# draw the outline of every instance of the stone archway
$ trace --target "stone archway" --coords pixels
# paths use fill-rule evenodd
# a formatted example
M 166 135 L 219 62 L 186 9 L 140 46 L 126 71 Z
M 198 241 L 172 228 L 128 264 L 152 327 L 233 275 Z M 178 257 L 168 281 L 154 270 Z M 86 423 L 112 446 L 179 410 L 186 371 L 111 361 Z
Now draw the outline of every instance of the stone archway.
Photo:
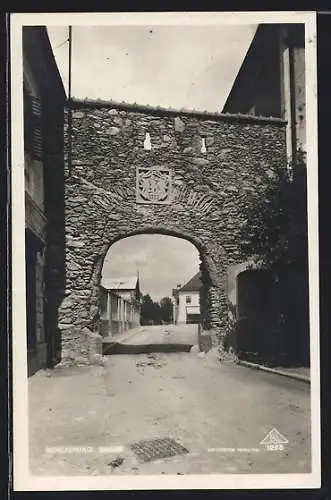
M 225 334 L 227 319 L 227 268 L 241 262 L 240 249 L 240 226 L 245 218 L 245 205 L 249 197 L 261 195 L 275 169 L 284 163 L 286 157 L 284 121 L 255 117 L 242 117 L 192 112 L 180 112 L 110 103 L 77 101 L 72 103 L 71 149 L 67 165 L 65 184 L 66 212 L 66 296 L 59 310 L 59 326 L 62 331 L 63 354 L 80 351 L 80 333 L 85 326 L 96 333 L 98 329 L 99 285 L 103 261 L 110 245 L 121 239 L 135 234 L 154 233 L 172 235 L 186 239 L 195 245 L 203 258 L 202 269 L 208 283 L 205 306 L 209 312 L 204 327 L 215 329 L 220 341 Z M 147 132 L 150 138 L 150 147 L 145 149 L 144 144 Z
M 165 226 L 147 226 L 129 231 L 115 231 L 106 237 L 100 234 L 103 244 L 99 247 L 94 244 L 95 238 L 98 233 L 94 232 L 84 236 L 84 245 L 81 244 L 82 238 L 69 238 L 67 243 L 68 247 L 68 257 L 67 268 L 72 288 L 67 288 L 66 297 L 61 306 L 60 311 L 62 315 L 62 338 L 65 351 L 65 357 L 70 353 L 74 355 L 79 351 L 80 333 L 86 327 L 92 332 L 99 333 L 100 325 L 99 311 L 100 313 L 99 289 L 103 264 L 109 248 L 116 242 L 128 237 L 140 234 L 161 234 L 185 239 L 194 245 L 200 254 L 201 263 L 200 267 L 202 285 L 201 296 L 202 324 L 205 329 L 213 329 L 216 335 L 222 335 L 227 312 L 227 306 L 225 290 L 225 284 L 227 264 L 225 250 L 220 246 L 215 250 L 215 242 L 211 239 L 201 239 L 194 231 L 190 233 L 176 229 L 170 229 Z M 94 251 L 90 252 L 93 246 Z

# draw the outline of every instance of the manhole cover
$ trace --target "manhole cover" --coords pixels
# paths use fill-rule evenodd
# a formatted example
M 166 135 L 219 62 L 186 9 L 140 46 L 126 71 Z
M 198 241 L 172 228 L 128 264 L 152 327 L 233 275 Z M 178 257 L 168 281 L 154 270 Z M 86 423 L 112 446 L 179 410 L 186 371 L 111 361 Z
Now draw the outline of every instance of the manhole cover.
M 130 447 L 140 459 L 141 459 L 145 462 L 187 453 L 189 451 L 171 438 L 161 438 L 163 439 L 144 440 L 131 444 Z

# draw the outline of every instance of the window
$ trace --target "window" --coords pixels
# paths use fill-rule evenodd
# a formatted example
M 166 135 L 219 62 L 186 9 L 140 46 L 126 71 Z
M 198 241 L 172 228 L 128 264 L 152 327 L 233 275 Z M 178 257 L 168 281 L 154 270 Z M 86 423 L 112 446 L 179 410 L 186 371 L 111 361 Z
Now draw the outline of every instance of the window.
M 207 152 L 206 145 L 206 141 L 204 137 L 202 137 L 201 140 L 201 153 L 205 153 Z
M 41 105 L 40 100 L 29 93 L 26 85 L 23 85 L 24 117 L 24 145 L 25 151 L 29 153 L 34 159 L 41 159 L 42 153 L 41 109 Z
M 144 145 L 144 149 L 147 150 L 151 150 L 152 145 L 151 144 L 151 138 L 149 133 L 147 131 L 145 135 Z
M 191 302 L 191 297 L 192 296 L 188 295 L 186 297 L 186 304 L 190 304 Z

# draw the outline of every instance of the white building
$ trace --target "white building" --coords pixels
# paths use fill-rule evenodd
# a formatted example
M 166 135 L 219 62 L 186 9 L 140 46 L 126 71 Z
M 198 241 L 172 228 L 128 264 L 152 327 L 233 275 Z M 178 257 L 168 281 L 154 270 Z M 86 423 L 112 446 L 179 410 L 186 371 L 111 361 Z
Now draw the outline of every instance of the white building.
M 110 336 L 137 327 L 140 323 L 140 304 L 141 294 L 139 286 L 139 277 L 130 277 L 128 278 L 102 278 L 100 290 L 101 296 L 101 310 L 100 314 L 101 322 L 101 332 L 103 336 Z
M 200 293 L 201 283 L 200 278 L 201 274 L 199 271 L 195 276 L 188 281 L 184 286 L 173 290 L 174 302 L 174 316 L 176 324 L 191 323 L 199 323 L 200 319 Z

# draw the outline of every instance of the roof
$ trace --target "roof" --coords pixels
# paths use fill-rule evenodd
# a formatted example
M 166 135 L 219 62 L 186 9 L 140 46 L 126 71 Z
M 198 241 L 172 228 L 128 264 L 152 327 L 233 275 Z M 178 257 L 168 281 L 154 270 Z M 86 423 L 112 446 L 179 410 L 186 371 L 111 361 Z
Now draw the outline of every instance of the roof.
M 57 96 L 64 105 L 66 96 L 62 80 L 54 55 L 49 38 L 46 26 L 24 26 L 22 30 L 23 34 L 23 52 L 33 73 L 37 83 L 40 88 L 40 92 L 46 96 Z
M 133 276 L 135 277 L 112 278 L 102 278 L 101 281 L 101 286 L 106 289 L 111 290 L 136 290 L 138 282 L 138 280 L 137 276 Z
M 234 82 L 229 94 L 223 107 L 223 112 L 233 112 L 238 109 L 238 105 L 237 101 L 239 101 L 239 109 L 241 109 L 242 105 L 250 95 L 248 88 L 253 85 L 254 87 L 255 79 L 258 75 L 259 69 L 263 61 L 270 55 L 268 51 L 270 51 L 270 40 L 273 39 L 270 32 L 275 30 L 275 25 L 269 25 L 266 32 L 265 26 L 260 24 L 257 28 Z M 246 91 L 243 95 L 243 88 Z
M 201 276 L 201 272 L 200 271 L 184 285 L 178 291 L 180 292 L 199 291 L 202 285 L 200 280 Z
M 67 107 L 71 109 L 91 109 L 104 108 L 125 110 L 129 112 L 149 114 L 156 116 L 182 116 L 195 117 L 211 121 L 227 121 L 251 123 L 259 123 L 272 122 L 276 125 L 282 125 L 284 121 L 276 117 L 270 117 L 249 115 L 242 113 L 230 113 L 217 111 L 215 112 L 199 110 L 165 108 L 160 106 L 153 106 L 134 103 L 119 102 L 110 100 L 108 101 L 100 99 L 83 99 L 73 98 L 67 101 Z
M 223 107 L 222 113 L 239 113 L 243 112 L 244 104 L 250 103 L 250 97 L 254 88 L 256 80 L 260 75 L 261 68 L 264 62 L 270 63 L 272 55 L 279 58 L 279 46 L 281 42 L 281 33 L 285 29 L 283 24 L 271 23 L 273 24 L 259 24 L 253 37 L 245 57 L 239 70 L 229 94 Z M 304 25 L 288 23 L 286 26 L 286 36 L 283 40 L 288 46 L 297 47 L 304 47 Z

